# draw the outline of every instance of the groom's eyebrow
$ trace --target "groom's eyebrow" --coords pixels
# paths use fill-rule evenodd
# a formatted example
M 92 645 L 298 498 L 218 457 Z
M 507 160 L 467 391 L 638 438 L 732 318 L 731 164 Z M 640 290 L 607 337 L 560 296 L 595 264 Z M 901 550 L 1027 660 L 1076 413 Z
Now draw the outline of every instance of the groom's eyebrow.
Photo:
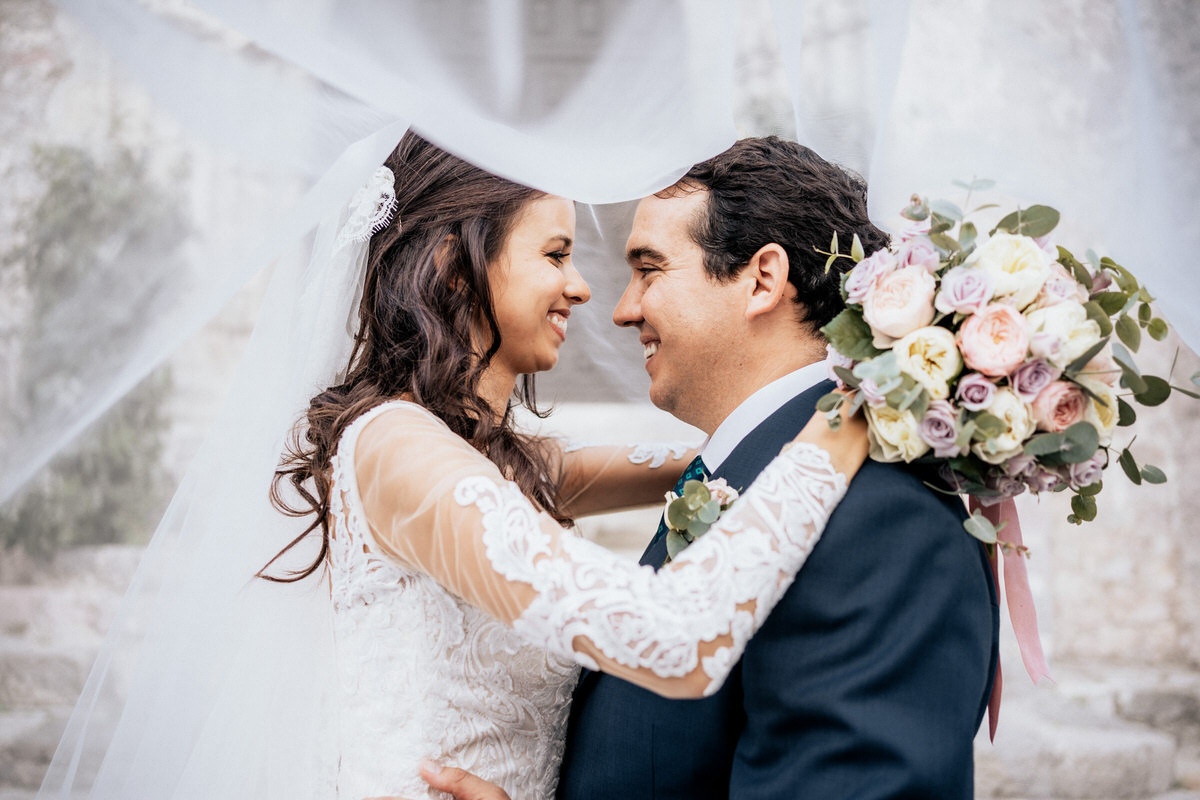
M 628 262 L 632 264 L 647 261 L 659 264 L 663 264 L 667 263 L 667 258 L 660 252 L 650 247 L 641 246 L 628 249 L 626 257 Z

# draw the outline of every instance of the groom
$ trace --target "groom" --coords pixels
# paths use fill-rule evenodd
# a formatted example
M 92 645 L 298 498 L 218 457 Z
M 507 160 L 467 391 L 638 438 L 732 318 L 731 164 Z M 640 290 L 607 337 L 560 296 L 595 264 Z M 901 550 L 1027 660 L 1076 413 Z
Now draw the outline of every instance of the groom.
M 558 792 L 560 800 L 607 798 L 815 798 L 819 800 L 886 798 L 972 798 L 973 740 L 987 702 L 996 665 L 998 620 L 995 592 L 982 546 L 962 529 L 963 503 L 929 489 L 918 472 L 902 465 L 866 462 L 794 583 L 749 645 L 722 690 L 704 700 L 668 700 L 604 674 L 585 673 L 575 694 Z M 886 245 L 887 237 L 867 220 L 864 183 L 800 145 L 770 137 L 740 141 L 727 151 L 692 168 L 677 184 L 640 202 L 626 249 L 632 277 L 614 313 L 614 323 L 639 330 L 653 403 L 710 434 L 700 454 L 705 472 L 743 490 L 813 414 L 817 399 L 830 390 L 819 328 L 841 311 L 840 276 L 816 251 L 836 232 L 843 243 L 857 233 L 868 253 Z M 459 780 L 458 798 L 492 797 L 453 769 L 439 777 Z M 659 568 L 667 554 L 661 527 L 641 561 Z

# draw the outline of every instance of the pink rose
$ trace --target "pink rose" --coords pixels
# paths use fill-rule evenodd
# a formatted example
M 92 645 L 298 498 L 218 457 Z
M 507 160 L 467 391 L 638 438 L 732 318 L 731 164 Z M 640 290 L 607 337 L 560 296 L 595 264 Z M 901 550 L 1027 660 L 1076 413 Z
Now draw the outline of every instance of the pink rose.
M 959 313 L 968 314 L 975 313 L 987 305 L 992 296 L 994 283 L 990 274 L 979 268 L 959 266 L 948 271 L 942 278 L 941 286 L 935 300 L 935 307 L 942 313 Z
M 991 303 L 979 312 L 968 317 L 958 333 L 957 341 L 965 363 L 973 369 L 990 377 L 999 377 L 1007 375 L 1024 361 L 1029 344 L 1026 320 L 1013 306 L 1001 303 Z
M 1056 432 L 1064 430 L 1082 419 L 1087 408 L 1087 397 L 1078 386 L 1072 383 L 1059 380 L 1051 383 L 1036 397 L 1032 404 L 1033 417 L 1038 428 L 1045 431 Z
M 936 283 L 932 275 L 923 268 L 910 266 L 886 273 L 878 277 L 873 291 L 869 293 L 864 302 L 864 319 L 872 329 L 875 347 L 888 348 L 894 341 L 919 328 L 929 325 L 934 317 L 933 299 Z
M 898 266 L 895 257 L 887 249 L 877 251 L 870 256 L 859 261 L 848 274 L 845 285 L 848 295 L 847 302 L 854 304 L 862 304 L 871 293 L 879 277 L 884 274 L 894 271 Z
M 900 267 L 916 266 L 926 269 L 929 273 L 934 273 L 940 268 L 940 254 L 929 239 L 924 236 L 903 241 L 896 252 L 896 260 Z

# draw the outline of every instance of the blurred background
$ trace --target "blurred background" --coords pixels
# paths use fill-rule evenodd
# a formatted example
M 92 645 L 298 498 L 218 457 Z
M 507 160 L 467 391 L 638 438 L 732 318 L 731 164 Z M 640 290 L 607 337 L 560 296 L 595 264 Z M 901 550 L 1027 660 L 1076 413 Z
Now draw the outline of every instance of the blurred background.
M 34 463 L 0 507 L 0 800 L 32 798 L 142 551 L 218 411 L 252 330 L 271 269 L 225 276 L 208 259 L 302 196 L 312 177 L 285 162 L 248 162 L 181 124 L 171 105 L 133 79 L 81 22 L 47 0 L 0 0 L 0 446 L 9 464 Z M 1097 522 L 1071 527 L 1064 498 L 1020 499 L 1039 614 L 1055 684 L 1032 687 L 1006 630 L 1005 699 L 996 742 L 976 741 L 979 798 L 1200 798 L 1200 556 L 1193 539 L 1200 508 L 1200 404 L 1178 394 L 1161 407 L 1142 411 L 1136 452 L 1169 475 L 1166 485 L 1133 487 L 1115 469 L 1108 475 Z M 804 10 L 805 50 L 790 58 L 778 24 L 790 4 L 742 0 L 738 13 L 731 98 L 738 135 L 799 136 L 827 156 L 865 173 L 884 148 L 880 119 L 903 119 L 914 137 L 930 136 L 947 119 L 985 118 L 987 104 L 1014 85 L 1038 91 L 1037 67 L 1022 75 L 976 63 L 971 92 L 954 95 L 952 109 L 922 99 L 921 87 L 950 79 L 939 46 L 973 39 L 947 22 L 968 11 L 981 21 L 969 35 L 986 41 L 990 18 L 1049 20 L 1095 46 L 1077 55 L 1107 69 L 1112 17 L 1084 0 L 998 4 L 937 1 L 916 4 L 903 77 L 919 84 L 890 118 L 861 111 L 875 80 L 861 50 L 874 3 L 809 3 Z M 610 233 L 581 266 L 594 295 L 579 324 L 592 335 L 568 340 L 559 368 L 539 383 L 542 403 L 556 408 L 542 429 L 590 441 L 701 440 L 702 435 L 648 405 L 637 337 L 607 321 L 626 278 L 619 255 L 632 204 L 580 207 Z M 524 34 L 549 78 L 520 96 L 520 114 L 539 116 L 585 71 L 619 2 L 580 0 L 576 4 L 533 3 Z M 1200 3 L 1162 0 L 1136 6 L 1158 65 L 1179 89 L 1178 123 L 1167 132 L 1171 151 L 1195 157 L 1200 126 Z M 66 444 L 48 461 L 25 435 L 62 396 L 88 398 L 90 369 L 116 370 L 104 352 L 126 353 L 121 337 L 140 335 L 138 308 L 175 303 L 181 311 L 157 333 L 164 357 L 114 383 L 111 393 L 87 401 L 108 410 L 98 419 L 58 423 Z M 269 70 L 288 71 L 281 59 L 181 2 L 144 3 L 207 42 Z M 658 508 L 583 520 L 582 533 L 635 558 L 655 528 Z M 65 297 L 123 298 L 87 308 L 101 317 L 111 338 L 88 347 L 58 339 Z M 1045 111 L 1089 123 L 1046 146 L 1073 151 L 1125 124 L 1094 97 L 1079 107 Z M 1177 334 L 1139 359 L 1142 369 L 1187 383 L 1200 361 Z M 1147 270 L 1158 261 L 1191 262 L 1167 241 L 1155 240 L 1123 258 L 1160 295 Z M 227 281 L 229 290 L 189 302 L 188 284 L 165 280 L 170 268 Z M 1107 246 L 1066 226 L 1060 242 L 1076 251 Z M 1195 312 L 1177 299 L 1166 318 L 1178 328 L 1196 324 Z M 302 248 L 284 249 L 261 262 L 278 267 L 303 257 Z M 790 87 L 802 76 L 838 78 L 810 81 L 801 106 Z M 470 3 L 457 2 L 446 24 L 470 16 Z M 1195 169 L 1178 173 L 1180 195 L 1187 194 Z M 1030 25 L 1028 47 L 1049 46 Z M 93 269 L 96 262 L 124 264 L 122 271 Z M 1193 199 L 1172 212 L 1194 215 Z M 1098 182 L 1109 165 L 1092 163 Z

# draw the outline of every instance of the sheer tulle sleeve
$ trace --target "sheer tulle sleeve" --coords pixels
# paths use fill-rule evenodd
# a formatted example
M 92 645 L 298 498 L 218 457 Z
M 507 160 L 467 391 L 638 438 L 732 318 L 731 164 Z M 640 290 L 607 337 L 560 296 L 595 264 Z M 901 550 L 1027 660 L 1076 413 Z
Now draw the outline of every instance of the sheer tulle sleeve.
M 525 637 L 587 667 L 602 670 L 669 697 L 697 697 L 718 690 L 748 641 L 794 578 L 822 532 L 827 517 L 845 492 L 846 479 L 834 470 L 824 449 L 801 443 L 780 454 L 711 530 L 661 571 L 635 565 L 561 528 L 551 517 L 536 510 L 515 485 L 505 480 L 494 466 L 429 412 L 415 405 L 401 404 L 380 413 L 364 426 L 354 426 L 344 435 L 339 458 L 353 462 L 357 486 L 343 487 L 350 508 L 360 502 L 368 529 L 382 551 L 409 567 L 428 574 L 452 592 L 503 621 Z
M 589 444 L 550 440 L 561 465 L 559 489 L 563 506 L 573 517 L 663 502 L 664 494 L 673 487 L 678 476 L 698 452 L 695 446 L 679 442 L 662 442 L 625 445 Z

